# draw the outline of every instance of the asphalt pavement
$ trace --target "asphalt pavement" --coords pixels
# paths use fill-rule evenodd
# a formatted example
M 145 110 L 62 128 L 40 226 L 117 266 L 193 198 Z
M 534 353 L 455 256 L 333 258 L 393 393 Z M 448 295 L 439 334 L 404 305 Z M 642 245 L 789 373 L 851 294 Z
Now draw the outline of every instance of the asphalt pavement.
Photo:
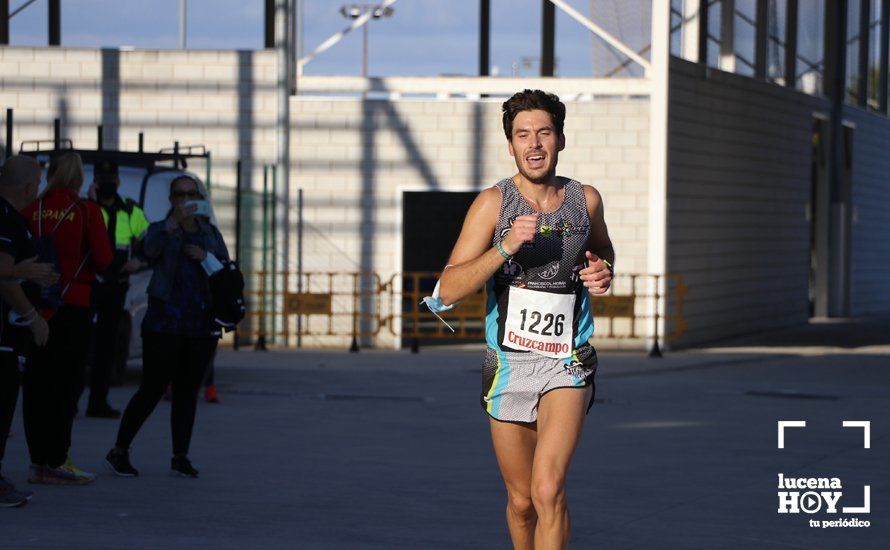
M 102 461 L 114 439 L 118 421 L 77 417 L 71 455 L 78 466 L 100 474 L 95 485 L 84 487 L 28 486 L 37 493 L 26 508 L 0 510 L 1 548 L 119 549 L 124 548 L 510 549 L 504 518 L 505 496 L 489 440 L 487 419 L 479 406 L 481 349 L 424 348 L 418 355 L 405 351 L 222 351 L 216 365 L 222 404 L 200 403 L 190 457 L 202 475 L 197 481 L 170 477 L 169 401 L 161 403 L 134 442 L 131 459 L 142 475 L 137 479 L 115 478 Z M 890 337 L 885 320 L 810 327 L 724 343 L 704 350 L 671 352 L 656 360 L 639 353 L 601 352 L 595 399 L 567 482 L 573 525 L 572 547 L 612 549 L 778 549 L 889 548 L 890 510 Z M 837 514 L 827 513 L 824 501 L 817 512 L 778 513 L 778 476 L 838 479 L 842 486 Z M 28 464 L 21 420 L 17 415 L 3 468 L 7 477 L 24 488 Z M 806 420 L 806 427 L 785 430 L 785 449 L 777 449 L 777 421 Z M 111 402 L 122 409 L 136 388 L 132 385 L 112 389 Z M 841 426 L 844 420 L 870 421 L 870 449 L 863 448 L 863 428 Z M 822 527 L 821 521 L 844 520 L 870 521 L 870 527 Z M 870 512 L 842 513 L 841 506 L 862 507 L 865 485 L 870 486 Z M 814 509 L 813 497 L 800 505 Z

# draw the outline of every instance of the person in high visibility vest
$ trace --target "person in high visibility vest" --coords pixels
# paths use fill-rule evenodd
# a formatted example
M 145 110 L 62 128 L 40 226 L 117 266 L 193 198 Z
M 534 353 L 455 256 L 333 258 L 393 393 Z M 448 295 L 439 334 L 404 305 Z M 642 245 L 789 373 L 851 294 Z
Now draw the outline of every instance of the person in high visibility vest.
M 114 255 L 111 266 L 97 275 L 92 294 L 95 313 L 95 329 L 93 333 L 93 358 L 90 376 L 90 393 L 86 414 L 91 417 L 104 418 L 119 418 L 121 413 L 108 403 L 109 387 L 118 344 L 118 327 L 123 314 L 126 296 L 129 289 L 129 276 L 148 264 L 140 258 L 140 245 L 149 224 L 142 209 L 131 199 L 122 199 L 118 193 L 120 182 L 117 165 L 109 160 L 95 164 L 94 179 L 89 195 L 100 205 Z

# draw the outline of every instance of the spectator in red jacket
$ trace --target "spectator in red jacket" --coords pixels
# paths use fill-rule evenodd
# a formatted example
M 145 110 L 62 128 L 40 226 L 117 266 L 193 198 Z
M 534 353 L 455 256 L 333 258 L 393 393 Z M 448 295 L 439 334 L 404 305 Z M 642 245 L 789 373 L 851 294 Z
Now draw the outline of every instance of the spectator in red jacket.
M 44 307 L 41 313 L 49 320 L 50 336 L 46 346 L 35 354 L 34 360 L 25 371 L 23 382 L 23 408 L 26 436 L 32 462 L 28 482 L 54 484 L 87 484 L 95 481 L 95 476 L 72 465 L 69 456 L 73 420 L 77 410 L 77 401 L 83 390 L 86 364 L 91 337 L 92 317 L 90 306 L 90 291 L 96 273 L 109 266 L 113 257 L 103 217 L 97 204 L 79 197 L 84 178 L 81 159 L 76 153 L 70 152 L 55 156 L 49 163 L 47 188 L 44 194 L 22 212 L 35 238 L 49 236 L 53 242 L 60 278 L 62 305 L 55 310 Z

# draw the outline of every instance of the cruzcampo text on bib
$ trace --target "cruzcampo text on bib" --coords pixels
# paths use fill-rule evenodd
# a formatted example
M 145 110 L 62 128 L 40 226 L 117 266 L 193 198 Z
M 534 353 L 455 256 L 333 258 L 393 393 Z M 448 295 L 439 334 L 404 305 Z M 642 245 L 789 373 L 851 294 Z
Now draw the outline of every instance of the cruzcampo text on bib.
M 509 292 L 508 309 L 504 327 L 504 336 L 502 344 L 510 348 L 529 351 L 547 357 L 557 359 L 570 357 L 572 353 L 572 326 L 575 298 L 575 294 L 557 294 L 510 286 Z

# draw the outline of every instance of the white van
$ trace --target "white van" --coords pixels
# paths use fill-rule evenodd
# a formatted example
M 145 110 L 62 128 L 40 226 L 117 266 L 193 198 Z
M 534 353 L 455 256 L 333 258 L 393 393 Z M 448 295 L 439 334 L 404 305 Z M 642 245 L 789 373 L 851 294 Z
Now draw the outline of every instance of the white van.
M 207 188 L 197 175 L 183 169 L 160 166 L 151 162 L 151 157 L 169 157 L 169 155 L 151 154 L 71 150 L 81 154 L 84 165 L 84 185 L 79 194 L 86 198 L 93 179 L 94 164 L 105 154 L 108 159 L 119 163 L 118 173 L 120 181 L 119 194 L 122 198 L 132 200 L 141 207 L 150 223 L 163 220 L 169 209 L 169 190 L 172 180 L 184 174 L 197 179 L 202 196 L 208 197 Z M 130 275 L 131 284 L 125 303 L 125 312 L 119 328 L 113 377 L 118 378 L 125 372 L 128 359 L 141 357 L 142 350 L 141 325 L 147 305 L 147 288 L 151 275 L 151 270 L 147 269 Z M 23 152 L 41 162 L 42 171 L 39 193 L 46 187 L 46 173 L 50 156 L 56 152 Z M 123 164 L 131 156 L 136 166 Z M 216 217 L 211 209 L 211 222 L 216 224 Z

